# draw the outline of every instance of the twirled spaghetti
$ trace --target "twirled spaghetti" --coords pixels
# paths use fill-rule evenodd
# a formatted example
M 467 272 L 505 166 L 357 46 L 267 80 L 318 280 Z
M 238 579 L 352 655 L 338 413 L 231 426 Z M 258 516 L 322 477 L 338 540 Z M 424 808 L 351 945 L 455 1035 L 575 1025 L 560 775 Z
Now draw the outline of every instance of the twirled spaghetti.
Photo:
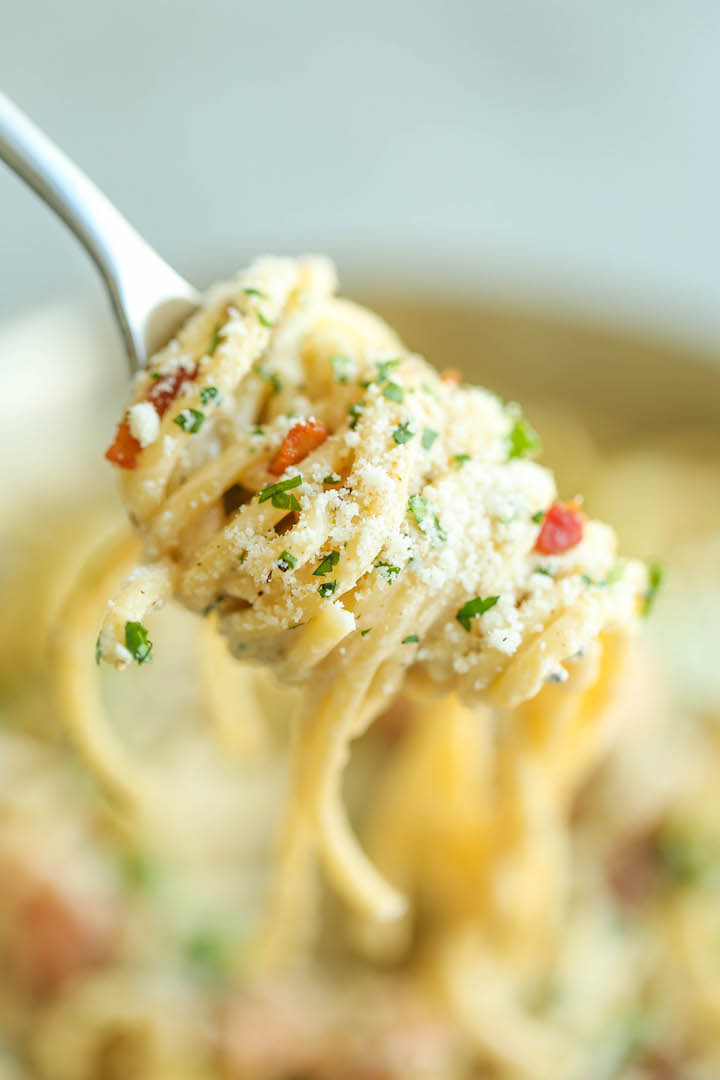
M 575 666 L 599 678 L 601 637 L 631 634 L 647 585 L 645 567 L 633 561 L 617 563 L 613 530 L 584 518 L 578 504 L 559 504 L 550 472 L 529 461 L 537 438 L 518 412 L 485 390 L 462 386 L 453 371 L 441 376 L 406 349 L 378 317 L 334 295 L 335 273 L 325 259 L 263 259 L 230 284 L 219 286 L 139 380 L 108 457 L 122 468 L 123 497 L 142 540 L 144 559 L 112 601 L 98 640 L 98 657 L 119 666 L 148 659 L 151 647 L 143 619 L 172 595 L 196 612 L 214 617 L 235 656 L 271 664 L 282 679 L 305 686 L 305 707 L 297 725 L 294 787 L 284 853 L 286 873 L 317 845 L 330 878 L 355 909 L 380 920 L 398 918 L 406 907 L 404 897 L 379 875 L 354 838 L 342 808 L 340 785 L 349 744 L 404 684 L 420 694 L 457 690 L 464 702 L 514 710 L 549 682 L 566 682 Z

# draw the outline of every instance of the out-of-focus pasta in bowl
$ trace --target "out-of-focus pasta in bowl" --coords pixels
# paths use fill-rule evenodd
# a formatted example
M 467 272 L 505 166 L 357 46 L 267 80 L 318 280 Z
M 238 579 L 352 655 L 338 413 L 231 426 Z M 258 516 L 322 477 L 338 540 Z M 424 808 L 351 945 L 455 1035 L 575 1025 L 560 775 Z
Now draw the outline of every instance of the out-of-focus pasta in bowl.
M 105 475 L 81 463 L 98 459 L 118 404 L 102 381 L 77 397 L 68 385 L 59 416 L 56 397 L 23 421 L 23 440 L 46 448 L 19 479 L 2 540 L 0 877 L 0 1020 L 7 1077 L 123 1078 L 470 1077 L 656 1080 L 666 1076 L 712 1077 L 719 1071 L 720 978 L 713 958 L 719 938 L 720 822 L 713 786 L 719 761 L 720 677 L 714 655 L 720 642 L 720 373 L 700 358 L 580 325 L 495 309 L 419 301 L 376 304 L 401 336 L 433 360 L 524 404 L 565 494 L 583 493 L 588 512 L 616 526 L 625 550 L 667 566 L 668 582 L 612 696 L 589 703 L 583 715 L 603 718 L 586 731 L 563 727 L 564 687 L 551 685 L 520 709 L 528 743 L 519 753 L 516 732 L 452 698 L 398 698 L 357 745 L 345 785 L 353 826 L 383 875 L 411 898 L 411 914 L 387 924 L 347 914 L 319 877 L 310 877 L 293 899 L 294 925 L 271 959 L 256 947 L 271 887 L 271 861 L 288 774 L 289 718 L 298 710 L 298 690 L 229 657 L 208 623 L 172 606 L 159 615 L 154 660 L 123 675 L 95 669 L 93 650 L 105 596 L 79 608 L 67 599 L 79 577 L 89 596 L 107 567 L 109 549 L 132 565 L 137 553 Z M 92 748 L 104 787 L 89 779 L 73 749 L 73 739 L 87 734 L 83 717 L 102 705 L 112 727 Z M 101 351 L 77 330 L 71 353 L 80 367 Z M 124 788 L 114 767 L 118 741 L 134 783 Z M 82 667 L 84 691 L 67 684 Z

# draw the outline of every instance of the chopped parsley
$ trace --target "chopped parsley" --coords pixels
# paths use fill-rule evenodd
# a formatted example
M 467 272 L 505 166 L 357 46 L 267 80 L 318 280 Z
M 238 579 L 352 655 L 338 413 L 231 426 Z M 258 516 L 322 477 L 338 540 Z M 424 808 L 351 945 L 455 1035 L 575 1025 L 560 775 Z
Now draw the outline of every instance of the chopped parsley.
M 443 542 L 447 539 L 447 535 L 441 525 L 437 514 L 430 510 L 426 500 L 422 495 L 411 496 L 408 502 L 408 510 L 413 516 L 420 530 L 430 537 Z
M 211 402 L 220 400 L 220 393 L 216 386 L 205 386 L 200 391 L 200 399 L 202 404 L 206 405 Z
M 335 593 L 337 585 L 337 581 L 334 580 L 329 582 L 323 583 L 319 586 L 317 591 L 321 597 L 326 598 L 333 595 Z
M 417 634 L 411 634 L 402 639 L 401 644 L 413 643 L 419 643 L 419 638 Z
M 120 867 L 126 882 L 131 888 L 138 891 L 147 889 L 154 884 L 158 876 L 158 864 L 150 855 L 135 848 L 130 848 L 122 853 Z
M 340 483 L 341 479 L 340 475 L 336 473 L 333 473 L 326 476 L 322 481 L 324 485 L 335 485 Z
M 313 576 L 325 576 L 336 566 L 339 561 L 340 555 L 339 551 L 335 550 L 323 558 L 316 569 L 313 572 Z
M 489 610 L 497 603 L 499 596 L 492 596 L 487 598 L 477 597 L 469 601 L 458 610 L 456 618 L 466 631 L 470 632 L 471 626 L 471 620 L 482 615 Z
M 278 568 L 283 572 L 288 571 L 286 570 L 296 568 L 298 562 L 297 558 L 292 555 L 288 552 L 284 550 L 280 555 L 277 562 Z
M 420 526 L 427 516 L 428 508 L 426 499 L 423 496 L 418 495 L 409 497 L 408 504 L 408 508 L 415 518 L 416 522 Z
M 300 504 L 294 495 L 289 495 L 288 492 L 302 484 L 302 476 L 298 474 L 290 478 L 270 485 L 258 492 L 258 502 L 263 503 L 270 499 L 274 508 L 296 511 L 300 511 Z
M 508 461 L 513 459 L 533 457 L 541 451 L 542 445 L 537 433 L 527 420 L 525 420 L 517 406 L 509 406 L 510 414 L 514 419 L 514 424 L 506 438 L 507 456 Z
M 378 363 L 377 368 L 377 382 L 381 383 L 389 379 L 391 371 L 401 363 L 402 358 L 397 357 Z
M 386 383 L 386 384 L 383 390 L 383 396 L 388 399 L 398 404 L 402 404 L 404 400 L 404 389 L 397 383 L 390 381 Z
M 663 567 L 657 562 L 651 562 L 648 566 L 648 587 L 645 593 L 642 614 L 645 616 L 649 615 L 655 603 L 658 593 L 665 581 L 665 572 Z
M 439 400 L 437 392 L 427 383 L 423 382 L 421 385 L 421 389 L 426 393 L 435 399 Z
M 438 437 L 438 432 L 430 428 L 425 427 L 422 433 L 421 442 L 424 449 L 428 451 L 431 449 Z
M 393 430 L 392 437 L 397 445 L 402 445 L 410 441 L 416 433 L 411 421 L 405 421 Z
M 102 655 L 101 642 L 101 636 L 102 635 L 98 634 L 95 645 L 95 649 L 94 653 L 96 666 L 100 664 Z
M 206 976 L 217 978 L 222 976 L 227 972 L 229 961 L 227 942 L 216 932 L 209 930 L 204 930 L 196 932 L 185 944 L 185 954 L 187 961 L 201 973 Z
M 358 402 L 349 407 L 349 413 L 351 420 L 349 426 L 353 431 L 356 427 L 361 415 L 365 408 L 364 402 Z
M 223 324 L 219 323 L 215 328 L 211 337 L 207 352 L 208 356 L 213 356 L 219 345 L 222 339 L 221 332 L 223 328 Z
M 393 565 L 387 562 L 375 562 L 375 568 L 382 571 L 383 575 L 388 583 L 392 584 L 400 573 L 401 568 Z
M 460 467 L 466 463 L 467 461 L 471 460 L 471 455 L 467 453 L 463 452 L 455 455 L 453 459 L 457 466 Z
M 720 853 L 711 843 L 708 837 L 687 826 L 666 824 L 655 839 L 655 852 L 663 870 L 677 885 L 688 886 L 700 883 L 704 879 L 717 867 Z
M 282 389 L 282 383 L 278 376 L 274 372 L 270 372 L 258 365 L 255 370 L 259 377 L 270 384 L 274 393 L 279 393 Z
M 261 427 L 257 426 L 251 429 L 251 435 L 254 437 L 263 437 L 265 434 L 265 429 Z
M 253 296 L 262 299 L 267 299 L 267 295 L 260 290 L 254 287 L 244 287 L 242 290 L 243 293 L 249 296 Z
M 152 644 L 149 639 L 147 630 L 140 622 L 134 621 L 127 621 L 125 625 L 125 643 L 134 660 L 139 664 L 151 662 L 152 658 Z
M 553 571 L 550 567 L 542 566 L 534 568 L 534 572 L 550 577 L 554 577 Z
M 268 328 L 272 328 L 274 324 L 262 311 L 257 311 L 257 317 L 258 321 L 263 327 Z
M 373 628 L 371 627 L 360 631 L 361 635 L 361 637 L 363 637 L 370 633 Z
M 203 412 L 194 408 L 188 408 L 181 411 L 177 416 L 173 418 L 173 422 L 177 425 L 184 431 L 191 434 L 198 432 L 204 422 L 205 416 Z
M 150 377 L 153 381 L 157 381 L 159 380 L 163 377 L 160 371 L 153 371 L 150 373 Z
M 531 515 L 531 521 L 536 524 L 541 524 L 545 517 L 546 512 L 544 510 L 540 510 Z
M 609 585 L 613 584 L 621 580 L 625 574 L 626 564 L 622 563 L 618 563 L 610 569 L 606 577 L 606 583 Z
M 333 354 L 330 359 L 336 381 L 342 384 L 347 383 L 350 364 L 350 360 L 347 356 L 339 354 Z

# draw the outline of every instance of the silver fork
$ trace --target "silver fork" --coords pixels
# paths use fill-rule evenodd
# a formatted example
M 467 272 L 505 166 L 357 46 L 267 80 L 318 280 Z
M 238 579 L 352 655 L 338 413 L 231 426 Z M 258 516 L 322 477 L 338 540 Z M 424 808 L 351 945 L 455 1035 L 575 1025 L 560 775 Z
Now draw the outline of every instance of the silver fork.
M 88 177 L 10 100 L 0 92 L 0 156 L 65 222 L 90 254 L 103 279 L 126 347 L 132 373 L 144 367 L 149 357 L 166 343 L 178 327 L 199 304 L 199 293 L 172 269 L 139 235 Z

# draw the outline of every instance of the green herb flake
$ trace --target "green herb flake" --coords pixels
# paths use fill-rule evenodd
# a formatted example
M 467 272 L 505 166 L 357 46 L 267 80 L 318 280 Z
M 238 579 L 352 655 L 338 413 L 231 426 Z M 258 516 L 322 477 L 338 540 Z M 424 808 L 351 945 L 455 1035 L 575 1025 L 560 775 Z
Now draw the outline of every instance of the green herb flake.
M 470 632 L 471 626 L 471 620 L 482 615 L 489 610 L 497 603 L 499 596 L 492 596 L 487 598 L 477 597 L 469 601 L 460 608 L 455 616 L 457 620 L 467 632 Z
M 645 593 L 642 612 L 643 617 L 649 615 L 656 601 L 657 596 L 665 581 L 665 571 L 661 564 L 655 561 L 648 563 L 648 587 Z
M 402 639 L 401 644 L 415 643 L 419 643 L 419 638 L 417 634 L 411 634 Z
M 335 550 L 323 558 L 316 569 L 313 572 L 313 576 L 325 576 L 336 566 L 339 561 L 340 555 L 339 551 Z
M 173 418 L 173 422 L 181 428 L 185 432 L 191 434 L 197 433 L 200 429 L 205 419 L 205 414 L 200 410 L 193 408 L 188 408 L 181 411 L 177 416 Z
M 410 441 L 416 433 L 411 421 L 405 421 L 393 430 L 392 437 L 397 445 L 402 445 Z
M 430 450 L 438 437 L 438 432 L 430 428 L 425 427 L 422 433 L 421 444 L 426 451 Z
M 375 562 L 375 568 L 382 571 L 385 578 L 389 584 L 392 584 L 396 579 L 400 572 L 401 568 L 397 566 L 392 565 L 387 562 Z
M 157 381 L 159 380 L 163 377 L 160 371 L 153 371 L 151 372 L 150 373 L 150 377 L 153 381 Z
M 267 295 L 260 290 L 254 287 L 248 286 L 250 287 L 245 287 L 241 290 L 245 295 L 255 297 L 262 299 L 267 299 Z
M 377 363 L 377 382 L 381 383 L 389 379 L 391 371 L 395 369 L 402 361 L 402 358 L 398 357 Z
M 215 978 L 221 977 L 228 972 L 229 960 L 227 943 L 221 935 L 211 930 L 202 930 L 193 935 L 185 944 L 184 950 L 187 961 L 204 975 Z
M 150 855 L 132 847 L 121 854 L 121 869 L 126 884 L 133 890 L 142 891 L 146 890 L 153 885 L 158 876 L 158 865 Z
M 606 584 L 611 585 L 621 580 L 624 576 L 626 569 L 626 564 L 622 563 L 618 563 L 610 569 L 606 577 Z
M 273 505 L 277 505 L 275 502 L 275 498 L 282 495 L 291 490 L 300 486 L 303 483 L 301 474 L 296 475 L 282 481 L 270 485 L 258 492 L 258 502 L 263 503 L 268 500 L 273 500 Z
M 428 508 L 426 499 L 423 496 L 418 495 L 409 497 L 408 504 L 408 510 L 414 517 L 419 527 L 422 525 L 428 513 Z
M 387 382 L 383 390 L 383 397 L 398 404 L 402 404 L 404 400 L 404 389 L 397 383 L 391 381 Z
M 648 1014 L 640 1005 L 636 1005 L 626 1014 L 618 1018 L 612 1025 L 606 1037 L 609 1045 L 613 1047 L 613 1066 L 612 1077 L 619 1077 L 621 1073 L 625 1075 L 625 1067 L 630 1065 L 645 1048 L 648 1037 Z
M 360 631 L 361 637 L 365 637 L 366 635 L 370 633 L 373 628 L 371 627 Z
M 264 437 L 265 433 L 265 429 L 261 427 L 253 427 L 250 434 L 254 437 Z
M 335 485 L 340 483 L 341 479 L 340 474 L 334 473 L 326 476 L 322 481 L 324 485 Z
M 326 598 L 333 595 L 335 593 L 337 586 L 337 581 L 333 581 L 323 583 L 319 586 L 317 591 L 321 597 Z
M 544 566 L 539 566 L 534 569 L 534 572 L 550 577 L 554 577 L 553 571 L 551 568 Z
M 94 655 L 96 665 L 100 665 L 102 656 L 101 639 L 101 634 L 98 634 L 95 645 Z
M 507 456 L 508 461 L 515 459 L 530 458 L 540 453 L 542 446 L 539 436 L 529 422 L 523 418 L 518 406 L 510 407 L 510 413 L 514 420 L 514 424 L 506 438 Z
M 718 865 L 720 852 L 710 843 L 709 839 L 687 825 L 668 824 L 659 832 L 654 845 L 655 854 L 665 874 L 677 885 L 686 887 L 700 884 Z
M 219 402 L 220 398 L 219 390 L 214 386 L 205 386 L 200 391 L 200 399 L 202 404 L 206 405 L 212 402 Z
M 581 579 L 584 584 L 589 587 L 595 584 L 592 579 L 587 573 L 581 574 Z
M 152 644 L 148 638 L 148 633 L 146 629 L 140 622 L 134 621 L 128 621 L 125 625 L 125 643 L 128 650 L 138 664 L 151 662 L 152 658 Z
M 544 510 L 540 510 L 531 515 L 531 521 L 536 524 L 541 524 L 545 517 L 546 513 Z
M 272 497 L 272 505 L 274 508 L 281 509 L 298 513 L 301 511 L 301 505 L 295 496 L 291 494 L 279 493 Z
M 277 566 L 282 572 L 286 572 L 289 569 L 295 569 L 298 563 L 298 559 L 288 552 L 284 550 L 280 555 L 277 561 Z
M 339 354 L 333 354 L 330 359 L 334 376 L 337 382 L 345 385 L 348 381 L 348 376 L 350 365 L 350 360 L 347 356 Z
M 453 459 L 457 466 L 462 467 L 467 461 L 471 460 L 471 455 L 465 452 L 454 455 Z
M 349 425 L 352 430 L 356 428 L 360 417 L 364 411 L 365 407 L 364 402 L 358 402 L 349 407 L 349 413 L 351 420 Z
M 408 503 L 408 510 L 413 516 L 420 530 L 431 538 L 444 542 L 448 537 L 441 525 L 437 514 L 431 511 L 424 496 L 410 496 Z
M 274 393 L 279 393 L 282 389 L 282 382 L 275 372 L 270 372 L 258 365 L 255 369 L 256 372 L 261 379 L 270 384 Z
M 435 389 L 428 384 L 424 382 L 421 384 L 421 388 L 424 392 L 432 397 L 436 400 L 440 400 Z
M 214 355 L 222 339 L 222 334 L 223 324 L 219 323 L 215 328 L 212 334 L 210 342 L 207 351 L 207 355 L 212 356 Z
M 270 329 L 274 326 L 273 322 L 262 312 L 258 310 L 257 315 L 258 322 L 264 327 Z

